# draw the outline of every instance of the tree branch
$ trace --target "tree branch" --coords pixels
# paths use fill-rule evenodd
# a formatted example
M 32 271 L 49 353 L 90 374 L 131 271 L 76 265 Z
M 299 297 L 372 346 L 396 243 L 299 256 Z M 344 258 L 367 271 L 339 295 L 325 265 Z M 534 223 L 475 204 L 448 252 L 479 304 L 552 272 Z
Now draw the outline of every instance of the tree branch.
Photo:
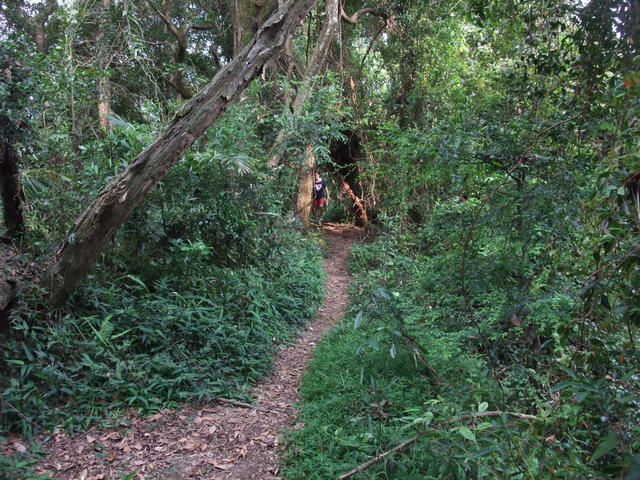
M 361 73 L 364 67 L 365 62 L 375 43 L 379 37 L 388 26 L 389 24 L 388 20 L 385 16 L 384 23 L 372 38 L 366 51 L 362 59 L 359 69 Z
M 344 480 L 367 468 L 372 465 L 378 463 L 386 457 L 391 454 L 402 450 L 414 443 L 432 430 L 420 432 L 413 437 L 388 450 L 368 461 L 360 465 L 349 472 L 339 477 L 339 480 Z M 526 420 L 537 420 L 536 416 L 514 412 L 490 411 L 485 412 L 481 412 L 465 415 L 434 425 L 434 427 L 444 426 L 464 420 L 472 418 L 491 417 L 507 415 Z
M 373 8 L 364 8 L 358 11 L 351 16 L 347 15 L 342 4 L 340 6 L 340 13 L 342 20 L 348 23 L 352 24 L 356 24 L 360 17 L 365 14 L 369 14 L 383 18 L 387 21 L 388 17 L 384 12 L 381 12 Z

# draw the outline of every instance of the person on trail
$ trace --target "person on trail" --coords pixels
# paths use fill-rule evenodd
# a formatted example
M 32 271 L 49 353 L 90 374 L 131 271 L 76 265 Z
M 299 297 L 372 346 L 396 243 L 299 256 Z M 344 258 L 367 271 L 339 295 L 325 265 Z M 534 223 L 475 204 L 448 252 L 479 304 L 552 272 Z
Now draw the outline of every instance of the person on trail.
M 315 173 L 315 179 L 313 189 L 313 214 L 316 221 L 320 223 L 322 222 L 324 210 L 326 207 L 328 199 L 327 187 L 325 182 L 322 178 L 319 173 Z

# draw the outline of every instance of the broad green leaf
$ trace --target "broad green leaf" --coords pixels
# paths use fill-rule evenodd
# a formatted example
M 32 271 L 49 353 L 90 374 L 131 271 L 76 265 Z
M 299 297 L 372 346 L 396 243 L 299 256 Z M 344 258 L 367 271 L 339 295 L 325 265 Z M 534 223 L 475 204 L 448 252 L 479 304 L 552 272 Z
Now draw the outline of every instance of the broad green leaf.
M 594 461 L 605 455 L 610 452 L 616 448 L 618 444 L 618 440 L 617 436 L 614 432 L 610 432 L 600 443 L 592 455 L 591 460 Z
M 458 429 L 458 430 L 461 435 L 465 438 L 472 441 L 476 440 L 475 434 L 468 428 L 463 426 Z
M 487 411 L 488 407 L 488 403 L 486 402 L 481 402 L 478 406 L 478 412 L 482 413 L 483 412 Z
M 384 298 L 385 300 L 389 300 L 392 298 L 391 293 L 387 290 L 381 287 L 377 288 L 373 291 L 374 295 L 380 298 Z
M 145 283 L 138 277 L 134 275 L 130 274 L 129 274 L 125 277 L 133 281 L 139 285 L 146 290 L 147 290 L 147 287 Z
M 489 447 L 485 447 L 478 450 L 477 450 L 468 456 L 469 459 L 474 459 L 485 455 L 492 452 L 500 450 L 499 449 L 499 447 L 495 446 L 491 446 Z
M 566 388 L 572 386 L 576 386 L 578 382 L 570 381 L 564 381 L 557 384 L 550 389 L 550 392 L 555 392 Z
M 363 311 L 359 311 L 356 316 L 354 322 L 354 329 L 358 329 L 361 324 L 363 319 Z

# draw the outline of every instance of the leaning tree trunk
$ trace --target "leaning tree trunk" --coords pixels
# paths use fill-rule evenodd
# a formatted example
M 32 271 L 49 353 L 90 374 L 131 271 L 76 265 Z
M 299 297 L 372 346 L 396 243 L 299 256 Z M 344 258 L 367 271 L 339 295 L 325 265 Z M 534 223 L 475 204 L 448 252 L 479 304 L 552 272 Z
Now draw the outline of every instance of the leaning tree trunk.
M 9 238 L 21 234 L 24 230 L 23 205 L 23 194 L 19 177 L 18 162 L 18 154 L 11 144 L 4 141 L 0 140 L 0 191 L 2 195 L 4 218 L 7 231 L 6 236 Z
M 267 20 L 247 46 L 193 99 L 178 112 L 167 129 L 130 164 L 124 171 L 105 188 L 85 211 L 79 216 L 60 249 L 54 254 L 47 272 L 50 304 L 58 307 L 65 301 L 68 294 L 87 274 L 105 245 L 133 210 L 143 201 L 149 190 L 159 182 L 170 168 L 181 159 L 184 153 L 226 109 L 237 100 L 240 94 L 261 71 L 263 67 L 281 51 L 286 41 L 317 0 L 290 0 L 280 8 Z

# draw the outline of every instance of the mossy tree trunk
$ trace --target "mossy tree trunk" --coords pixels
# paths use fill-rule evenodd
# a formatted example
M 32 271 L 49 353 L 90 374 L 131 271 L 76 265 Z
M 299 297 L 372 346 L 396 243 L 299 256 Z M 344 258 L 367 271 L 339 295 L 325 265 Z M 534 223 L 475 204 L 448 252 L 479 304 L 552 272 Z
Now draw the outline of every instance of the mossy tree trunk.
M 288 38 L 313 6 L 317 0 L 291 0 L 282 6 L 267 20 L 247 46 L 193 99 L 180 110 L 162 134 L 150 145 L 119 175 L 109 184 L 77 219 L 63 244 L 51 259 L 47 275 L 50 302 L 54 307 L 63 304 L 68 294 L 88 273 L 105 245 L 113 236 L 132 211 L 143 201 L 147 194 L 182 157 L 184 153 L 229 106 L 236 102 L 240 94 L 262 70 L 265 65 L 281 52 Z

